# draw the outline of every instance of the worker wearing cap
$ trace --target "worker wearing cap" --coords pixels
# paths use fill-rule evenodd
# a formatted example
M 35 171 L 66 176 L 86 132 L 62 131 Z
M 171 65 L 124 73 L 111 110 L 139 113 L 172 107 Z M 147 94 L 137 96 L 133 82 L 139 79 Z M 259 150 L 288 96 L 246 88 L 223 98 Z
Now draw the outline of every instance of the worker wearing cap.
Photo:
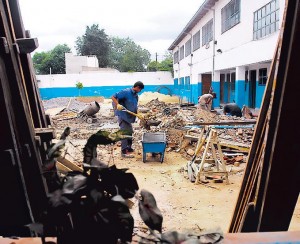
M 144 90 L 144 85 L 141 81 L 137 81 L 132 88 L 126 88 L 116 93 L 111 97 L 113 102 L 113 106 L 115 110 L 115 115 L 119 116 L 118 117 L 118 121 L 120 129 L 129 131 L 132 137 L 133 131 L 132 123 L 134 123 L 136 118 L 134 115 L 130 114 L 125 111 L 121 111 L 125 108 L 133 113 L 137 113 L 138 107 L 138 94 L 143 88 Z M 132 147 L 132 139 L 125 139 L 121 141 L 121 155 L 124 157 L 133 157 L 129 154 L 134 151 Z

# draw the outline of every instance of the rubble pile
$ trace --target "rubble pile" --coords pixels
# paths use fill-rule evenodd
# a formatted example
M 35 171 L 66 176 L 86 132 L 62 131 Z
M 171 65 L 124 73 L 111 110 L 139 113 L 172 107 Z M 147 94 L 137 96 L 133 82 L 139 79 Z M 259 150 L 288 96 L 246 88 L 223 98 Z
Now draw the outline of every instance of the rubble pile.
M 85 108 L 86 104 L 86 103 L 78 101 L 76 98 L 62 97 L 58 98 L 53 98 L 48 100 L 44 100 L 42 101 L 45 111 L 49 109 L 60 107 L 65 107 L 66 109 L 67 110 L 76 112 L 80 112 L 81 111 Z
M 143 121 L 139 121 L 141 125 L 135 124 L 133 145 L 139 153 L 142 153 L 142 136 L 144 132 L 152 132 L 165 131 L 167 138 L 167 151 L 174 151 L 179 152 L 185 157 L 189 159 L 192 157 L 197 143 L 197 139 L 200 135 L 203 126 L 194 126 L 194 122 L 210 122 L 208 123 L 227 121 L 242 121 L 246 119 L 212 113 L 199 109 L 195 106 L 187 107 L 182 107 L 177 103 L 166 103 L 156 98 L 138 107 L 143 113 L 144 118 L 148 121 L 158 121 L 157 125 L 146 128 L 142 125 Z M 45 110 L 60 107 L 65 108 L 52 117 L 52 121 L 59 135 L 67 126 L 71 126 L 70 140 L 86 140 L 92 134 L 102 128 L 109 131 L 113 131 L 118 129 L 117 118 L 110 109 L 111 103 L 107 103 L 105 108 L 101 103 L 101 109 L 97 115 L 97 122 L 91 124 L 77 117 L 77 113 L 83 110 L 88 103 L 81 102 L 71 98 L 58 98 L 48 100 L 43 102 Z M 225 128 L 217 130 L 218 138 L 225 144 L 235 144 L 244 147 L 250 147 L 251 142 L 254 131 L 254 128 Z M 83 155 L 78 155 L 83 151 L 79 145 L 75 150 L 75 157 L 76 161 L 80 161 Z M 111 151 L 110 146 L 101 146 L 101 151 L 105 152 Z M 105 160 L 106 153 L 99 153 L 99 157 Z M 188 133 L 192 138 L 184 138 Z

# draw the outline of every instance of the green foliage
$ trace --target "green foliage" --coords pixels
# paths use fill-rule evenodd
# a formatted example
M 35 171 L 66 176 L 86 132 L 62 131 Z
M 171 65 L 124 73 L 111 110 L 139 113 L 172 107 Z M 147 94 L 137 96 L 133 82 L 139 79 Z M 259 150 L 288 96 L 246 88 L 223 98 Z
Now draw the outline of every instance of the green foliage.
M 71 49 L 66 45 L 68 44 L 59 44 L 53 49 L 47 52 L 35 53 L 32 59 L 36 74 L 50 74 L 48 73 L 57 74 L 65 74 L 65 53 L 67 53 L 71 52 Z
M 142 72 L 146 71 L 147 66 L 150 61 L 150 54 L 148 50 L 142 48 L 129 38 L 111 37 L 111 46 L 109 54 L 109 66 L 114 68 L 122 72 Z
M 78 81 L 76 84 L 76 88 L 80 90 L 81 89 L 83 89 L 83 83 Z
M 76 48 L 78 55 L 86 56 L 90 55 L 94 55 L 98 58 L 99 66 L 100 67 L 106 67 L 108 66 L 110 41 L 108 37 L 104 31 L 104 29 L 99 29 L 99 28 L 98 24 L 93 24 L 91 27 L 87 26 L 86 31 L 84 35 L 80 37 L 77 37 L 76 44 L 75 48 Z
M 76 84 L 76 88 L 78 89 L 79 97 L 80 95 L 80 90 L 83 89 L 83 83 L 78 81 Z
M 147 69 L 149 71 L 158 71 L 159 69 L 158 70 L 159 64 L 159 62 L 153 61 L 152 61 L 148 64 Z
M 173 73 L 173 63 L 172 54 L 168 53 L 166 53 L 164 57 L 166 58 L 160 62 L 153 61 L 149 63 L 148 67 L 147 68 L 148 71 L 169 71 Z

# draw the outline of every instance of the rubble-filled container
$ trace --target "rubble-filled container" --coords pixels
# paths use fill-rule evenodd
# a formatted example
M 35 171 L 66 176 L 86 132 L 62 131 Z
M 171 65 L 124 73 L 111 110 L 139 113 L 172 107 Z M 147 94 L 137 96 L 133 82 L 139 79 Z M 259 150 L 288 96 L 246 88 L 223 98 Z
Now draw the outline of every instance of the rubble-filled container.
M 143 158 L 143 162 L 146 162 L 146 157 L 147 153 L 149 153 L 156 154 L 156 153 L 160 154 L 160 162 L 162 163 L 164 159 L 164 155 L 166 147 L 166 136 L 165 132 L 144 132 L 142 138 Z

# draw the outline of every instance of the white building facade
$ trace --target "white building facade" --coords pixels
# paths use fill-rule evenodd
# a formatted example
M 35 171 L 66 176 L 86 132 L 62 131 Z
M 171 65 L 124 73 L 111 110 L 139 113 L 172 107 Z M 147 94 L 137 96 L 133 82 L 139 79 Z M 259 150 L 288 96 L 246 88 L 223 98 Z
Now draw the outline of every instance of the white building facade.
M 87 56 L 78 56 L 74 55 L 71 53 L 65 53 L 65 66 L 66 74 L 82 73 L 86 68 L 93 69 L 91 68 L 98 69 L 99 69 L 99 65 L 97 57 L 95 55 Z
M 169 48 L 173 52 L 174 68 L 174 92 L 182 98 L 189 102 L 197 103 L 198 96 L 207 93 L 211 90 L 217 93 L 217 97 L 214 101 L 214 106 L 217 107 L 222 103 L 236 102 L 241 107 L 244 105 L 254 108 L 259 108 L 261 104 L 270 67 L 273 58 L 282 21 L 286 0 L 205 0 L 198 10 Z

